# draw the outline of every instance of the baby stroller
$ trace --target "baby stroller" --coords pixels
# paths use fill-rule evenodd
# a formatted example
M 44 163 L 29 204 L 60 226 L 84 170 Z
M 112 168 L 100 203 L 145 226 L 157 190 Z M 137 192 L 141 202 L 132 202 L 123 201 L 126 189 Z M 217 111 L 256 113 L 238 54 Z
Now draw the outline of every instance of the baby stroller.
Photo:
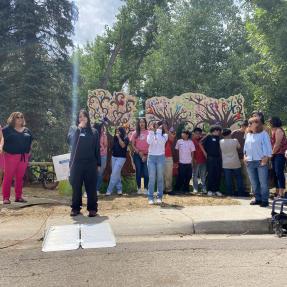
M 271 216 L 272 214 L 272 227 L 276 235 L 281 238 L 282 236 L 286 236 L 287 234 L 287 198 L 282 198 L 280 199 L 274 200 L 272 206 L 272 211 Z

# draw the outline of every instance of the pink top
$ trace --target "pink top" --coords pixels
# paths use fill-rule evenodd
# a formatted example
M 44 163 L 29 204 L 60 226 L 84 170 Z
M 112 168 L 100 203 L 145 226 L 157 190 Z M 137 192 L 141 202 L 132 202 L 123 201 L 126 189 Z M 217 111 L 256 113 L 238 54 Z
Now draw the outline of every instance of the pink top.
M 4 170 L 4 154 L 2 154 L 4 153 L 0 154 L 0 170 Z
M 107 154 L 108 145 L 108 141 L 106 133 L 102 133 L 101 137 L 100 138 L 100 155 L 102 156 L 106 156 Z
M 148 130 L 143 130 L 145 131 L 141 131 L 139 137 L 137 137 L 136 132 L 136 131 L 133 132 L 131 140 L 134 145 L 138 151 L 143 152 L 145 155 L 148 154 L 148 150 L 149 146 L 147 142 L 147 137 L 149 133 Z
M 183 164 L 191 164 L 192 162 L 192 152 L 196 151 L 195 150 L 195 146 L 192 140 L 185 140 L 181 139 L 177 141 L 175 149 L 179 150 L 179 162 Z

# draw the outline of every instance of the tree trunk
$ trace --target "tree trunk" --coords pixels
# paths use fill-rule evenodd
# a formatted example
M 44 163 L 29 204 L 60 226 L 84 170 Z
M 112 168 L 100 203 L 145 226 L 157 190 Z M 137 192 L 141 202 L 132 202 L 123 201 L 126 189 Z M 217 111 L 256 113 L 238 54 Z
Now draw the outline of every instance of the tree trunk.
M 107 66 L 104 74 L 100 81 L 100 86 L 99 88 L 106 90 L 107 90 L 108 86 L 108 83 L 111 77 L 112 73 L 112 69 L 118 55 L 121 49 L 121 43 L 117 43 L 115 49 L 113 50 L 111 55 Z

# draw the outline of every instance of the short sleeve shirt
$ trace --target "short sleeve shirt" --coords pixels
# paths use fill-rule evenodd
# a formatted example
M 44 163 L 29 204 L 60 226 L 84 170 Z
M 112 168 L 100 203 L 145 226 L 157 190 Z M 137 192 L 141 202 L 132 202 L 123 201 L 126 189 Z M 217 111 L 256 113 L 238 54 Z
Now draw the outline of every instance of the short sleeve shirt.
M 240 158 L 239 160 L 238 151 L 238 147 L 239 143 L 237 139 L 222 139 L 221 141 L 220 139 L 220 144 L 222 155 L 222 160 L 223 168 L 226 169 L 237 169 L 241 167 Z
M 202 143 L 206 152 L 208 157 L 221 157 L 220 144 L 219 145 L 220 138 L 219 136 L 207 135 L 202 141 Z
M 179 152 L 179 162 L 183 164 L 191 164 L 192 162 L 192 154 L 195 150 L 195 147 L 193 142 L 191 141 L 193 140 L 185 140 L 181 139 L 177 141 L 175 149 L 176 148 Z
M 137 150 L 141 152 L 142 152 L 147 155 L 148 154 L 148 150 L 149 146 L 147 142 L 148 130 L 144 130 L 146 131 L 141 131 L 139 136 L 137 138 L 137 134 L 135 130 L 132 135 L 131 140 L 134 144 Z

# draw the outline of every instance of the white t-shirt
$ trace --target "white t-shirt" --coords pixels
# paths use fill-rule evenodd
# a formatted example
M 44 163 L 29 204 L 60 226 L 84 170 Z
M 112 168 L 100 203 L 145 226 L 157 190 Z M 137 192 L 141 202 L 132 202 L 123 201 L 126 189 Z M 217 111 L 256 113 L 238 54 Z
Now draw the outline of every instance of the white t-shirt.
M 183 164 L 191 164 L 192 162 L 192 152 L 196 151 L 195 150 L 195 146 L 192 140 L 185 140 L 181 139 L 177 141 L 175 149 L 179 150 L 179 162 Z
M 237 139 L 224 139 L 220 140 L 220 146 L 222 155 L 223 167 L 225 169 L 237 169 L 241 167 L 241 165 L 238 153 L 238 148 L 240 144 L 239 143 Z

